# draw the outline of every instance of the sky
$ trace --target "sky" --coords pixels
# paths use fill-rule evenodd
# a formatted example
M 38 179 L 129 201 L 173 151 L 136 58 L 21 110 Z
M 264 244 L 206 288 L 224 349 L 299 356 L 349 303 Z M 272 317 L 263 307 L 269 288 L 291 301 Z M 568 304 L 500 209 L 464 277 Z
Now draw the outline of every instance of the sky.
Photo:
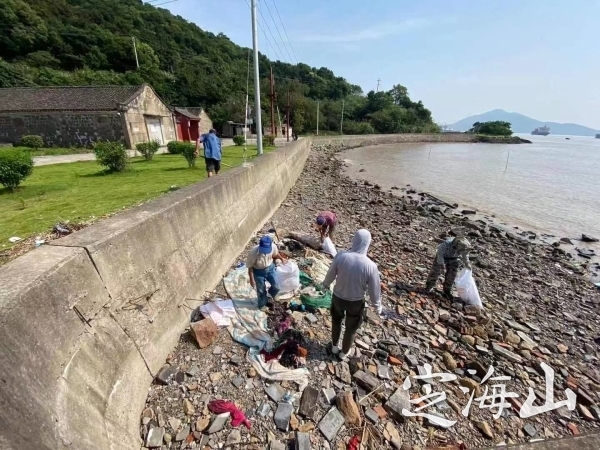
M 406 86 L 412 99 L 422 101 L 432 112 L 436 122 L 450 124 L 468 116 L 499 108 L 523 114 L 542 121 L 574 122 L 600 130 L 600 0 L 418 0 L 259 0 L 260 13 L 259 48 L 271 58 L 294 63 L 298 61 L 317 68 L 326 67 L 367 91 L 377 89 L 389 90 L 395 83 Z M 161 6 L 215 34 L 222 32 L 237 44 L 248 47 L 252 45 L 250 0 L 178 0 Z

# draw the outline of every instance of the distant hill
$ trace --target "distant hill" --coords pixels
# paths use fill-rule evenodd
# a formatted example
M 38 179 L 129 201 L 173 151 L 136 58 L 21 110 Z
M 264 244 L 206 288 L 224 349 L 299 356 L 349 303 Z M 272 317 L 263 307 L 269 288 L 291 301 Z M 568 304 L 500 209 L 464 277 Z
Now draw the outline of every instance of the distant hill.
M 545 125 L 549 127 L 551 134 L 566 135 L 594 136 L 598 131 L 578 124 L 566 123 L 546 122 L 537 120 L 518 113 L 508 112 L 501 109 L 497 109 L 482 114 L 471 116 L 461 120 L 449 126 L 456 131 L 466 131 L 470 129 L 475 122 L 496 121 L 498 120 L 510 122 L 515 133 L 531 133 L 534 129 Z

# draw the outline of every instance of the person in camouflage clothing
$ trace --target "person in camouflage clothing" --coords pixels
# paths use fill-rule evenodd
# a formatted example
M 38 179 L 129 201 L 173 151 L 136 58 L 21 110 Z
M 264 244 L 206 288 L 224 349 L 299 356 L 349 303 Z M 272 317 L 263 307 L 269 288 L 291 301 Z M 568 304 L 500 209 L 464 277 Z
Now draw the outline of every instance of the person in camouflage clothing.
M 457 237 L 447 240 L 439 245 L 432 267 L 427 279 L 426 286 L 426 291 L 430 293 L 433 292 L 438 279 L 445 267 L 445 275 L 443 289 L 444 295 L 451 298 L 452 296 L 451 291 L 459 269 L 459 265 L 461 261 L 467 269 L 472 269 L 469 259 L 470 244 L 468 240 L 463 237 Z

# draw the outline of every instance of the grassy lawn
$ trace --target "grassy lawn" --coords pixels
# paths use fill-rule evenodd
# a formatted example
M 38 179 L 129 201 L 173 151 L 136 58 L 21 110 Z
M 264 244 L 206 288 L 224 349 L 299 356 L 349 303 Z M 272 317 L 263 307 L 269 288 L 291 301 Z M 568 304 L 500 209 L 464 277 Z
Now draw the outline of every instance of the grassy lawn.
M 32 157 L 40 156 L 61 155 L 92 153 L 94 150 L 83 148 L 41 148 L 37 150 L 31 148 L 23 147 L 15 147 L 13 148 L 21 151 L 30 153 Z M 0 147 L 0 152 L 7 149 L 11 149 L 14 147 Z
M 79 162 L 35 167 L 31 176 L 12 194 L 5 188 L 0 189 L 0 250 L 5 250 L 12 246 L 8 239 L 14 236 L 25 238 L 46 232 L 59 222 L 86 222 L 143 202 L 169 191 L 170 187 L 175 185 L 181 187 L 194 183 L 205 178 L 206 174 L 203 159 L 198 157 L 196 169 L 189 169 L 183 155 L 158 154 L 152 161 L 146 161 L 141 158 L 132 158 L 131 170 L 121 173 L 105 174 L 102 168 L 95 161 Z M 223 163 L 237 167 L 243 163 L 243 147 L 226 147 L 223 152 Z M 249 160 L 255 158 L 256 148 L 248 147 Z M 274 147 L 265 149 L 265 153 L 273 151 Z M 225 172 L 229 168 L 222 166 Z

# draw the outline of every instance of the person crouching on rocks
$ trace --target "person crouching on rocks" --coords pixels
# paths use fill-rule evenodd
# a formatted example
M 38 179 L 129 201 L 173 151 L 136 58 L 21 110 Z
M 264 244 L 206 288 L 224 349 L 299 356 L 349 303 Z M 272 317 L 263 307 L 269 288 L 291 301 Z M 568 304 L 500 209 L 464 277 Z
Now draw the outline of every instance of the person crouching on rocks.
M 378 314 L 382 315 L 380 276 L 377 266 L 367 255 L 371 240 L 371 233 L 365 229 L 360 229 L 354 235 L 351 250 L 338 253 L 332 262 L 322 285 L 326 290 L 336 280 L 333 292 L 331 309 L 332 323 L 332 340 L 327 347 L 327 351 L 338 356 L 342 361 L 348 357 L 355 338 L 356 332 L 363 323 L 365 312 L 365 294 L 368 290 L 369 297 Z M 345 317 L 345 332 L 343 338 L 341 352 L 338 346 L 342 324 Z
M 320 233 L 321 243 L 327 237 L 329 237 L 333 243 L 334 241 L 334 234 L 337 223 L 337 218 L 336 214 L 330 211 L 323 211 L 317 216 L 316 221 L 316 228 Z
M 469 254 L 471 246 L 468 240 L 463 237 L 457 237 L 447 240 L 438 246 L 437 252 L 427 279 L 426 286 L 427 293 L 433 293 L 437 281 L 443 269 L 445 268 L 445 275 L 443 287 L 444 296 L 453 299 L 451 291 L 457 275 L 460 261 L 462 261 L 465 267 L 471 270 L 472 267 L 469 261 Z
M 274 305 L 268 301 L 268 294 L 274 299 L 279 290 L 275 274 L 276 273 L 274 261 L 278 259 L 282 261 L 286 261 L 279 251 L 277 247 L 269 236 L 263 236 L 260 240 L 258 245 L 252 248 L 248 253 L 246 261 L 250 284 L 257 291 L 258 303 L 258 308 L 261 309 L 266 306 L 270 308 Z M 267 280 L 270 283 L 270 287 L 267 294 L 266 283 Z

